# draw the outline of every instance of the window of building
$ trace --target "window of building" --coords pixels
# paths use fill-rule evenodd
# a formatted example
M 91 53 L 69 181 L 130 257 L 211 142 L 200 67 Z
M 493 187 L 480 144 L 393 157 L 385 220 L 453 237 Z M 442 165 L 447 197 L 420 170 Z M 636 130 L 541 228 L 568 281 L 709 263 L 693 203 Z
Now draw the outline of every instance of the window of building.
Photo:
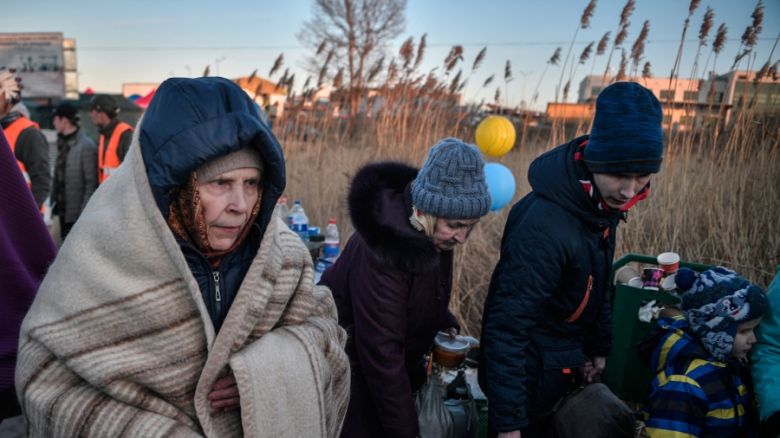
M 695 116 L 688 116 L 684 115 L 680 117 L 680 122 L 678 122 L 682 125 L 689 126 L 693 126 L 695 120 Z
M 674 98 L 674 90 L 661 90 L 660 93 L 660 99 L 663 100 L 673 100 Z
M 686 101 L 697 101 L 698 99 L 698 91 L 685 91 L 684 94 L 683 99 Z

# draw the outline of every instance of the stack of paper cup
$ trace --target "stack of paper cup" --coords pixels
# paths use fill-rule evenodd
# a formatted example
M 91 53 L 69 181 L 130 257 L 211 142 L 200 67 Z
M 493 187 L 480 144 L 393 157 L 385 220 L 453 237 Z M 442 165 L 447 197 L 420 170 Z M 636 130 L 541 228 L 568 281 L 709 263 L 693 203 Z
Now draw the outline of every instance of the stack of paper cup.
M 671 252 L 665 252 L 657 255 L 657 262 L 660 268 L 664 271 L 664 275 L 667 276 L 676 273 L 679 268 L 680 257 L 677 253 Z

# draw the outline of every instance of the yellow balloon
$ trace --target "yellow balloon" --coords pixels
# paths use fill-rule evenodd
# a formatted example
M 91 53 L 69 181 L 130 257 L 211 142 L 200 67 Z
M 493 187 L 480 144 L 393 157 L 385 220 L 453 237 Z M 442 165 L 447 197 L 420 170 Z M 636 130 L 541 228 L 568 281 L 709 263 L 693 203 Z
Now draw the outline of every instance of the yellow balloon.
M 515 143 L 516 135 L 513 124 L 506 118 L 502 116 L 489 116 L 482 121 L 477 127 L 475 136 L 477 145 L 484 154 L 494 157 L 501 157 L 511 150 Z

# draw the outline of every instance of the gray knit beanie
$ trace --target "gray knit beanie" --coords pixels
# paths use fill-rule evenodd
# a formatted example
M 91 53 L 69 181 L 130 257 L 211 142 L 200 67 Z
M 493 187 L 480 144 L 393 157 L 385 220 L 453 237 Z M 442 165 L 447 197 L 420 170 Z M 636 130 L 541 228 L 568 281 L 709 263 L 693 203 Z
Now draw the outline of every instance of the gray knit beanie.
M 241 168 L 257 168 L 262 172 L 263 167 L 261 157 L 256 148 L 249 146 L 245 146 L 240 149 L 223 156 L 208 161 L 199 167 L 196 171 L 199 181 L 203 182 L 208 181 L 223 173 Z
M 438 217 L 450 219 L 478 219 L 488 213 L 491 204 L 491 200 L 485 179 L 484 168 L 485 163 L 480 152 L 475 146 L 454 138 L 445 138 L 432 147 L 426 160 L 412 184 L 411 192 L 413 205 L 421 211 Z

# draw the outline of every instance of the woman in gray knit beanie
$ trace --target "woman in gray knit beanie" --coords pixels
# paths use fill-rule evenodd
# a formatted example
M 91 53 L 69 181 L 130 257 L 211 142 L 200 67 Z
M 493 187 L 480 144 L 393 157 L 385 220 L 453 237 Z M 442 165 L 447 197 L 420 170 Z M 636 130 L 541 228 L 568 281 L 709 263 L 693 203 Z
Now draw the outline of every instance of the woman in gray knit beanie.
M 411 437 L 420 436 L 413 394 L 426 381 L 423 360 L 439 330 L 457 333 L 458 323 L 448 309 L 452 284 L 453 248 L 465 242 L 474 226 L 489 210 L 491 202 L 484 176 L 484 161 L 476 147 L 453 138 L 447 138 L 434 145 L 420 170 L 395 162 L 374 163 L 363 167 L 353 179 L 348 198 L 350 213 L 355 230 L 335 264 L 324 273 L 321 282 L 332 290 L 338 308 L 339 324 L 348 331 L 347 351 L 352 366 L 351 397 L 342 437 Z

